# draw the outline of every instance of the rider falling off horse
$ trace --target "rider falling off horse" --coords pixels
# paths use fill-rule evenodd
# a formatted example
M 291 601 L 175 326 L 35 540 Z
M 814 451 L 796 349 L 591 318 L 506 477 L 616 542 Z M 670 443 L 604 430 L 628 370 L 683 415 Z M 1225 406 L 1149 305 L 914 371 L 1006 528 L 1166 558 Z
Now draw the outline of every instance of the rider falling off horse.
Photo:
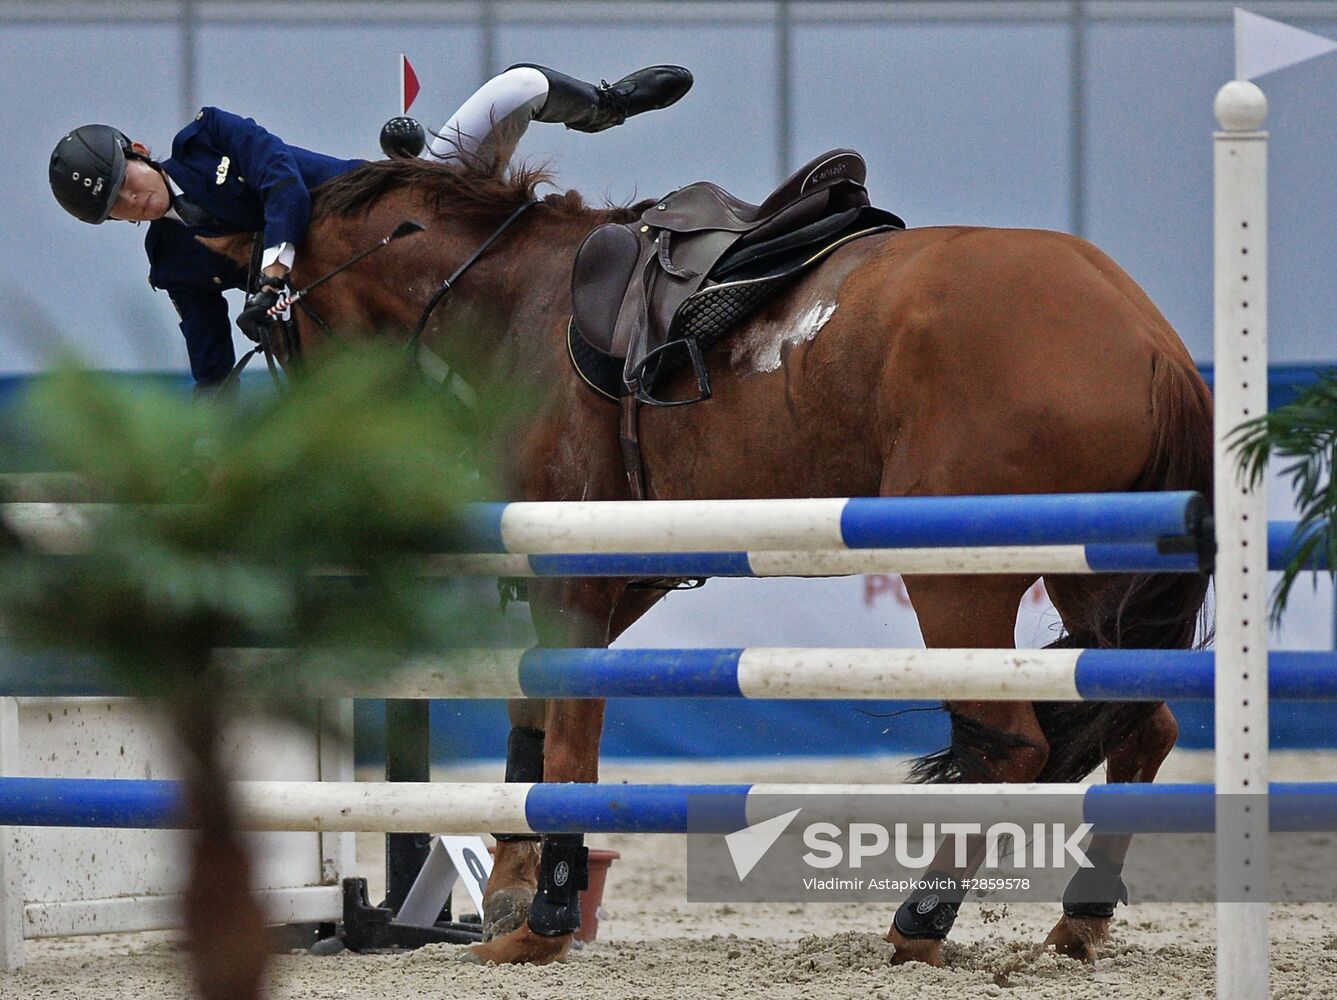
M 223 291 L 240 288 L 249 293 L 236 323 L 249 338 L 260 343 L 270 322 L 285 308 L 286 276 L 305 237 L 310 215 L 310 189 L 364 162 L 338 158 L 287 144 L 251 119 L 207 106 L 174 138 L 169 159 L 156 161 L 147 147 L 108 125 L 91 123 L 72 130 L 58 142 L 50 158 L 49 179 L 57 202 L 76 219 L 95 225 L 110 219 L 150 223 L 145 240 L 151 286 L 166 291 L 178 313 L 197 390 L 209 391 L 224 383 L 236 362 Z M 612 84 L 593 85 L 541 66 L 521 63 L 492 78 L 470 97 L 428 142 L 424 129 L 410 118 L 393 118 L 382 131 L 381 144 L 386 154 L 449 161 L 464 157 L 490 170 L 503 170 L 530 121 L 561 123 L 576 131 L 597 132 L 623 123 L 628 117 L 674 104 L 692 86 L 692 74 L 678 66 L 653 66 L 633 72 Z M 254 275 L 202 245 L 196 238 L 236 232 L 257 232 Z

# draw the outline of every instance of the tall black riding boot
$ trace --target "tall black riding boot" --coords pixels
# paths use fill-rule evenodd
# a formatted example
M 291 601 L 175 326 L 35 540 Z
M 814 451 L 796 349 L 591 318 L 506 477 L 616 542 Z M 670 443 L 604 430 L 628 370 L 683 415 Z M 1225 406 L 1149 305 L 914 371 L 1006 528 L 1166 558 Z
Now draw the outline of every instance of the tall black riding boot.
M 635 71 L 612 84 L 603 81 L 597 86 L 536 64 L 517 64 L 540 71 L 549 83 L 547 99 L 535 120 L 564 123 L 568 129 L 591 133 L 597 132 L 622 124 L 628 117 L 670 106 L 687 93 L 693 82 L 692 73 L 683 67 L 667 65 L 652 66 Z

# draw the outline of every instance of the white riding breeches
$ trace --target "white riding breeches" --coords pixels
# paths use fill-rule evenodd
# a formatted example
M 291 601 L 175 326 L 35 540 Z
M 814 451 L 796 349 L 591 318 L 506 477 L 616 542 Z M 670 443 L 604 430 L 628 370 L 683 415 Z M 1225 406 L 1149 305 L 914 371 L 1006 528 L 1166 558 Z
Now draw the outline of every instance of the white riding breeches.
M 507 163 L 529 124 L 545 105 L 548 93 L 548 80 L 539 70 L 528 67 L 518 67 L 505 71 L 486 82 L 460 107 L 435 135 L 424 154 L 424 158 L 446 161 L 458 157 L 460 151 L 480 156 L 499 170 Z

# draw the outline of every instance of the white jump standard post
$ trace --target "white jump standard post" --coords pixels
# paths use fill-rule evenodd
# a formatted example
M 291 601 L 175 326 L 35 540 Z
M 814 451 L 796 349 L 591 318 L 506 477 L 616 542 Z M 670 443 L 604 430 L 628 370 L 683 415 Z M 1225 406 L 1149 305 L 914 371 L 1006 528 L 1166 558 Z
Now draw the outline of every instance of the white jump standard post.
M 1228 450 L 1231 432 L 1243 422 L 1267 413 L 1267 189 L 1267 133 L 1260 130 L 1268 109 L 1263 92 L 1251 82 L 1235 79 L 1218 92 L 1213 109 L 1222 130 L 1215 133 L 1215 522 L 1218 550 L 1216 565 L 1215 756 L 1217 803 L 1216 843 L 1217 919 L 1217 997 L 1221 1000 L 1266 1000 L 1269 991 L 1268 726 L 1268 631 L 1267 528 L 1263 483 L 1253 488 L 1239 476 L 1237 456 Z

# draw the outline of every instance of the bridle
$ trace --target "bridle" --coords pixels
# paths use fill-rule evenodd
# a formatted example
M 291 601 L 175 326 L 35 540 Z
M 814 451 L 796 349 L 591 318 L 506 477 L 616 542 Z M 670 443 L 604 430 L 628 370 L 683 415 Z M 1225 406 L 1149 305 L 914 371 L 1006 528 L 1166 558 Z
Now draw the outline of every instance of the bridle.
M 422 309 L 405 345 L 405 353 L 412 362 L 422 368 L 424 348 L 420 345 L 421 337 L 435 310 L 468 270 L 482 258 L 497 242 L 528 210 L 542 203 L 538 200 L 530 200 L 515 208 L 507 217 L 437 288 Z M 304 298 L 298 298 L 295 304 L 330 337 L 334 336 L 332 329 Z M 286 343 L 291 356 L 301 358 L 300 339 L 290 323 L 286 335 Z M 251 354 L 263 349 L 274 373 L 269 344 L 261 344 Z M 436 357 L 431 369 L 445 368 L 445 363 Z M 314 282 L 302 291 L 302 295 L 319 282 Z M 341 267 L 325 277 L 333 276 Z M 450 378 L 448 374 L 441 381 Z

